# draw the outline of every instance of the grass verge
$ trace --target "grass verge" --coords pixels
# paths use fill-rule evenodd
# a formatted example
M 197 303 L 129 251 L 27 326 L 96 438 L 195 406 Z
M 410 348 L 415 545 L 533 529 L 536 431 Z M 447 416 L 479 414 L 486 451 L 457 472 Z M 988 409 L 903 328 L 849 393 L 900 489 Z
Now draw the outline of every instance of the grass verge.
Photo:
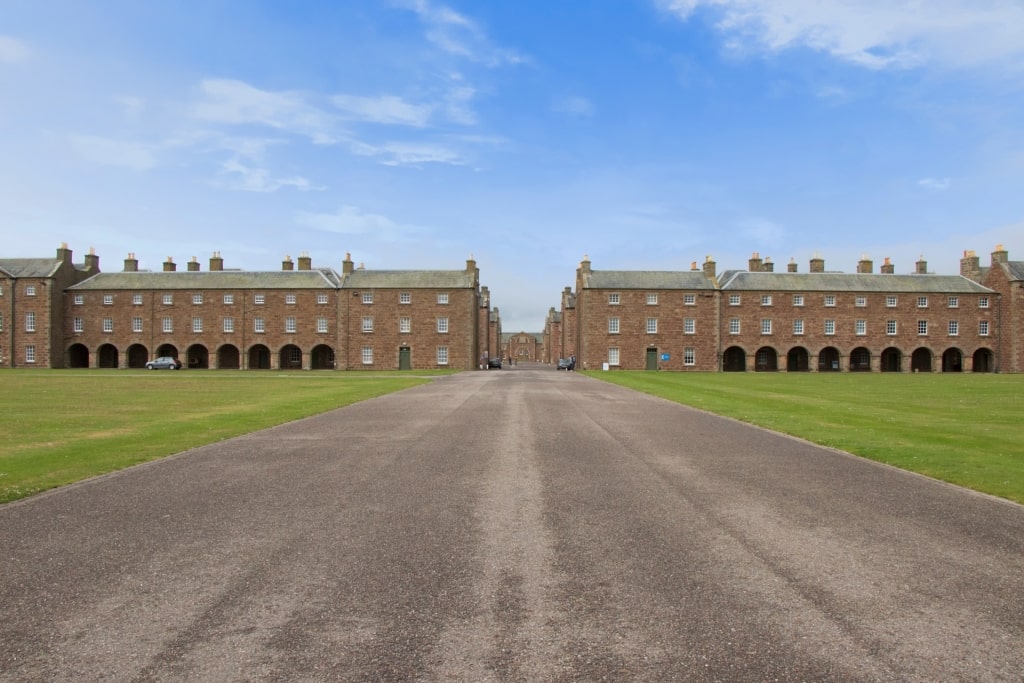
M 1021 414 L 1024 407 L 1024 375 L 905 374 L 728 373 L 590 372 L 589 376 L 777 431 L 989 494 L 1024 503 L 1024 441 L 1021 429 Z
M 0 375 L 0 504 L 51 488 L 271 426 L 284 423 L 427 382 L 444 372 L 405 373 L 216 372 L 5 370 Z

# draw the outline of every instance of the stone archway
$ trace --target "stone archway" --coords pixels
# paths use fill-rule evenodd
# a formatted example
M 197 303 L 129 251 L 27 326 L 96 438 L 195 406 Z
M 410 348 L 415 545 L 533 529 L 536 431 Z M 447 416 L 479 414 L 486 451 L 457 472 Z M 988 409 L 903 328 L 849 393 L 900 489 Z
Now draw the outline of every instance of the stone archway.
M 196 344 L 189 347 L 186 351 L 186 366 L 190 369 L 209 369 L 209 351 L 204 345 Z
M 819 352 L 818 359 L 818 372 L 837 372 L 841 371 L 839 351 L 833 347 L 826 347 Z
M 902 368 L 902 353 L 898 348 L 892 347 L 888 347 L 880 354 L 880 372 L 900 372 Z
M 981 348 L 974 352 L 973 357 L 972 370 L 976 373 L 986 373 L 994 371 L 994 355 L 991 349 Z
M 217 349 L 217 369 L 240 369 L 240 353 L 238 348 L 231 344 L 226 344 Z
M 787 353 L 787 372 L 805 372 L 809 371 L 809 354 L 806 348 L 800 347 L 794 347 Z
M 143 344 L 132 344 L 127 351 L 127 367 L 135 369 L 144 369 L 149 358 L 148 350 Z
M 69 368 L 89 368 L 89 352 L 86 346 L 79 343 L 77 343 L 70 346 L 67 353 L 67 363 Z
M 911 372 L 931 372 L 933 357 L 930 350 L 922 347 L 915 350 L 911 356 Z
M 957 348 L 951 348 L 943 352 L 941 360 L 941 368 L 943 373 L 952 372 L 954 373 L 963 371 L 963 353 Z
M 726 349 L 723 354 L 723 365 L 722 370 L 725 372 L 742 372 L 746 371 L 746 352 L 740 347 L 734 346 Z
M 850 353 L 850 372 L 871 372 L 871 353 L 866 347 L 857 347 Z
M 249 348 L 248 359 L 248 369 L 270 369 L 270 352 L 269 348 L 261 344 L 257 344 Z
M 769 372 L 778 370 L 778 357 L 776 352 L 773 348 L 765 346 L 758 349 L 755 355 L 755 371 L 760 372 Z
M 97 349 L 98 357 L 98 368 L 115 369 L 119 367 L 118 348 L 111 344 L 103 344 Z

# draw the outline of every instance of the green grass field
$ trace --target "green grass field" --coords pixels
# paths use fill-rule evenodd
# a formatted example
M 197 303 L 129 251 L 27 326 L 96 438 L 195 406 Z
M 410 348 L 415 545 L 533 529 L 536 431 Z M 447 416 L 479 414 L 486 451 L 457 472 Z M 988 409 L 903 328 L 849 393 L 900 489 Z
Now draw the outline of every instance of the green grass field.
M 442 373 L 179 372 L 30 370 L 0 372 L 0 502 L 7 502 L 44 490 L 423 383 Z M 1021 415 L 1024 404 L 1024 375 L 733 373 L 590 372 L 591 376 L 987 493 L 1024 503 L 1024 443 Z
M 0 503 L 15 500 L 47 489 L 267 427 L 294 420 L 429 381 L 431 377 L 447 373 L 214 372 L 129 371 L 7 370 L 0 374 Z
M 780 432 L 1024 504 L 1024 375 L 905 374 L 731 373 L 667 373 L 641 372 L 587 372 L 593 377 Z

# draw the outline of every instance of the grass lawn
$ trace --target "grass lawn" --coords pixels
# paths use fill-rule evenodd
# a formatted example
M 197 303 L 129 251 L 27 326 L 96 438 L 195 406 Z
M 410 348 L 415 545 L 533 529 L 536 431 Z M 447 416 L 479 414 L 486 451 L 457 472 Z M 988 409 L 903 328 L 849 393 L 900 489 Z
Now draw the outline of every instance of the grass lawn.
M 632 371 L 590 372 L 590 376 L 841 450 L 1024 504 L 1024 375 L 967 374 L 675 373 Z
M 0 379 L 0 504 L 54 487 L 332 409 L 427 382 L 444 372 L 391 373 L 335 372 L 247 372 L 235 371 L 196 372 L 101 370 L 3 370 Z

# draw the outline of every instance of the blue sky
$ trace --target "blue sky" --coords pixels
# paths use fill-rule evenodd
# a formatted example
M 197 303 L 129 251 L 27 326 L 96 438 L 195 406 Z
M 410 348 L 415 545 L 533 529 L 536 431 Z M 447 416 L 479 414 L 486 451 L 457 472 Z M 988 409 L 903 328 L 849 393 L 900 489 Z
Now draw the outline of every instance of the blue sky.
M 1001 242 L 1016 260 L 1024 256 L 1024 5 L 1020 0 L 855 0 L 332 1 L 190 0 L 181 2 L 6 0 L 0 8 L 0 227 L 5 257 L 50 256 L 63 241 L 80 257 L 94 246 L 105 270 L 119 270 L 130 251 L 144 268 L 158 269 L 168 255 L 181 265 L 196 255 L 205 270 L 211 253 L 220 251 L 228 268 L 279 269 L 283 257 L 309 253 L 315 265 L 339 268 L 346 252 L 373 269 L 461 269 L 472 254 L 502 316 L 504 331 L 538 331 L 586 253 L 596 269 L 684 270 L 711 255 L 720 270 L 744 267 L 753 251 L 783 267 L 792 257 L 804 273 L 811 256 L 821 255 L 829 269 L 852 271 L 862 254 L 910 273 L 921 255 L 935 272 L 956 274 L 963 249 L 975 249 L 984 257 Z

